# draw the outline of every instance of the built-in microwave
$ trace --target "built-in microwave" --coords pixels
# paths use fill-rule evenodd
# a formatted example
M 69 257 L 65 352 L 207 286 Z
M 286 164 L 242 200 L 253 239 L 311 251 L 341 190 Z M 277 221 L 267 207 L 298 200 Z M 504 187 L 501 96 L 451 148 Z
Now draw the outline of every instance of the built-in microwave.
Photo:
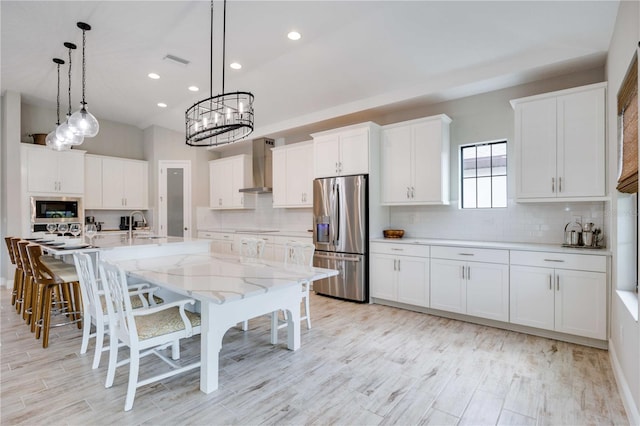
M 55 223 L 82 223 L 83 212 L 82 198 L 70 197 L 58 197 L 36 196 L 30 198 L 31 206 L 31 221 L 32 225 L 38 224 Z

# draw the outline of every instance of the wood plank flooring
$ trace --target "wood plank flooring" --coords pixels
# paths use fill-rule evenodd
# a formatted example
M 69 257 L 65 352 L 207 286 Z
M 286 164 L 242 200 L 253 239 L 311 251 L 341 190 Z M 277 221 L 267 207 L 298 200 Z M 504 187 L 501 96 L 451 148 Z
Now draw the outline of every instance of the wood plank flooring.
M 52 330 L 49 349 L 42 349 L 10 305 L 9 292 L 4 289 L 0 293 L 0 408 L 2 425 L 171 425 L 252 424 L 429 425 L 620 425 L 629 424 L 615 384 L 607 351 L 376 305 L 362 305 L 311 295 L 312 331 L 303 326 L 301 350 L 293 352 L 286 349 L 285 330 L 281 330 L 281 343 L 275 347 L 269 344 L 269 322 L 267 317 L 251 320 L 248 332 L 232 329 L 225 336 L 221 353 L 220 389 L 207 396 L 199 391 L 199 372 L 195 371 L 138 389 L 132 412 L 123 411 L 129 367 L 118 368 L 113 388 L 104 389 L 108 353 L 104 353 L 99 370 L 91 370 L 93 342 L 87 354 L 80 355 L 81 331 L 69 325 Z M 182 346 L 183 360 L 199 356 L 199 338 L 193 338 Z M 141 363 L 141 376 L 163 364 L 153 355 Z

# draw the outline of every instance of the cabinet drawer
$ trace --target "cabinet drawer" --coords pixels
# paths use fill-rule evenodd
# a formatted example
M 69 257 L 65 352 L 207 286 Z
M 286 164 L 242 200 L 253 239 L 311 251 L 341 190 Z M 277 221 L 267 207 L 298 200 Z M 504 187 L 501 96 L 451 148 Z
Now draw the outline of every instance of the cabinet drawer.
M 425 245 L 409 244 L 381 243 L 383 242 L 370 242 L 370 252 L 375 253 L 397 255 L 423 257 L 429 257 L 429 246 Z
M 275 239 L 277 238 L 273 235 L 265 234 L 258 234 L 254 236 L 265 241 L 265 244 L 275 244 Z
M 509 264 L 509 250 L 489 249 L 445 246 L 433 246 L 431 250 L 431 257 L 435 258 L 455 260 L 470 261 Z
M 230 233 L 211 232 L 212 236 L 211 238 L 215 240 L 226 241 L 228 241 L 232 242 L 234 239 L 234 234 Z
M 555 268 L 600 272 L 606 272 L 606 256 L 563 253 L 542 252 L 528 251 L 511 251 L 511 265 L 518 265 Z
M 212 239 L 216 238 L 214 236 L 215 233 L 206 231 L 198 231 L 198 238 L 208 239 Z

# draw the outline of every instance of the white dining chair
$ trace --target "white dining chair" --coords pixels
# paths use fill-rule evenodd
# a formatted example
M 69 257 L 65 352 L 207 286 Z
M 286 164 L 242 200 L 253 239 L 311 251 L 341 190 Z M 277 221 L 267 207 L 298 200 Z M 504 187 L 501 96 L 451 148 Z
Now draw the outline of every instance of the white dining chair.
M 80 354 L 85 354 L 88 348 L 89 339 L 95 337 L 96 339 L 92 369 L 98 369 L 101 358 L 101 353 L 110 349 L 104 346 L 104 336 L 108 329 L 110 321 L 108 314 L 104 292 L 99 285 L 90 254 L 77 252 L 73 256 L 77 275 L 79 279 L 83 308 L 83 330 Z M 159 288 L 146 283 L 139 283 L 128 286 L 131 304 L 134 309 L 150 307 L 164 301 L 153 293 Z M 91 333 L 92 324 L 95 328 L 95 332 Z
M 285 243 L 284 263 L 286 268 L 289 265 L 307 266 L 310 267 L 313 265 L 313 257 L 315 252 L 315 248 L 314 244 L 294 241 L 289 241 Z M 307 329 L 311 329 L 310 315 L 309 296 L 311 288 L 311 282 L 307 280 L 301 281 L 302 298 L 304 302 L 304 315 L 301 315 L 300 320 L 306 320 L 307 325 Z M 286 311 L 283 311 L 284 321 L 278 321 L 278 328 L 284 328 L 287 324 L 287 315 Z M 279 315 L 276 311 L 275 315 Z
M 199 314 L 184 309 L 187 304 L 195 304 L 195 299 L 185 299 L 167 303 L 144 309 L 132 309 L 125 272 L 119 266 L 100 260 L 99 269 L 110 318 L 115 319 L 110 325 L 110 348 L 109 363 L 105 387 L 109 388 L 113 385 L 116 367 L 129 363 L 129 377 L 124 410 L 128 412 L 132 408 L 137 388 L 200 367 L 200 360 L 183 366 L 173 361 L 180 359 L 180 339 L 191 337 L 201 333 L 201 319 Z M 173 369 L 139 381 L 139 368 L 140 358 L 154 353 Z M 130 358 L 118 362 L 118 341 L 129 347 Z M 159 351 L 171 347 L 171 359 Z
M 257 263 L 263 256 L 265 244 L 265 240 L 260 238 L 246 237 L 240 239 L 240 249 L 241 263 L 249 264 L 253 264 Z M 244 320 L 241 327 L 243 331 L 248 331 L 248 320 Z

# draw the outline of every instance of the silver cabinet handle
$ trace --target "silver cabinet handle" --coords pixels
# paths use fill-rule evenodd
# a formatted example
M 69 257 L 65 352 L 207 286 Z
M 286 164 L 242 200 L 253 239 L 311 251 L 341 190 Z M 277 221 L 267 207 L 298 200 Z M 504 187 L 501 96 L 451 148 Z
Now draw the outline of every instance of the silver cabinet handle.
M 559 291 L 559 275 L 556 275 L 556 290 Z
M 470 267 L 471 266 L 467 266 L 467 280 L 471 280 Z
M 465 279 L 465 267 L 463 266 L 461 267 L 462 275 L 462 279 Z
M 544 261 L 551 262 L 563 263 L 564 261 L 565 260 L 557 259 L 546 259 L 545 257 Z
M 397 270 L 400 271 L 401 269 L 401 260 L 399 259 L 397 260 L 398 268 Z
M 558 180 L 559 181 L 558 184 L 558 192 L 562 192 L 562 177 L 559 177 Z
M 549 278 L 549 290 L 552 290 L 552 276 L 550 273 Z
M 397 271 L 397 259 L 394 259 L 394 271 Z
M 552 182 L 552 192 L 555 192 L 555 178 L 553 177 L 551 178 Z
M 404 251 L 404 249 L 400 248 L 392 248 L 389 250 L 396 251 Z
M 406 192 L 407 199 L 408 199 L 412 198 L 410 196 L 410 187 L 407 187 L 407 194 Z
M 411 197 L 412 199 L 415 198 L 415 189 L 412 185 L 411 190 Z
M 474 254 L 472 253 L 458 253 L 458 255 L 465 256 L 474 256 Z

